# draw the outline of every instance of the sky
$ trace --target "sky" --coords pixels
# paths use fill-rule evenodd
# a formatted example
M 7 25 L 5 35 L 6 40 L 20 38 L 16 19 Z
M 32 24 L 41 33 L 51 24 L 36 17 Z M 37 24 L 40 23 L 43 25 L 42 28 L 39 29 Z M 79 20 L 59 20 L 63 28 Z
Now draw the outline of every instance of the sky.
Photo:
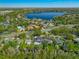
M 79 0 L 0 0 L 0 7 L 50 7 L 48 8 L 53 7 L 55 8 L 56 7 L 79 7 Z

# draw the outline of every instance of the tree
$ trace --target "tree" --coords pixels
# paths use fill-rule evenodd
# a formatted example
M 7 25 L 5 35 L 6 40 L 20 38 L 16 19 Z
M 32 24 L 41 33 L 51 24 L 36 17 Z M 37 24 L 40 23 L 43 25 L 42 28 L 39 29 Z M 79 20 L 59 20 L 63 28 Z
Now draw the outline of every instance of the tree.
M 35 29 L 34 28 L 32 35 L 35 36 L 40 36 L 42 34 L 41 30 Z

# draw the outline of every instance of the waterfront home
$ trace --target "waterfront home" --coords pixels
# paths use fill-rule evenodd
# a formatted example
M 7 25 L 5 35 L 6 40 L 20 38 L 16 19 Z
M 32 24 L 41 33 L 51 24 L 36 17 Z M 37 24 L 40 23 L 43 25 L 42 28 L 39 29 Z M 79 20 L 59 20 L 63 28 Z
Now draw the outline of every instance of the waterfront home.
M 27 30 L 33 30 L 34 28 L 34 27 L 30 25 L 31 26 L 27 26 Z
M 36 25 L 29 25 L 27 28 L 27 30 L 39 29 L 42 28 L 40 26 Z
M 52 23 L 47 24 L 51 27 L 54 27 L 54 24 Z

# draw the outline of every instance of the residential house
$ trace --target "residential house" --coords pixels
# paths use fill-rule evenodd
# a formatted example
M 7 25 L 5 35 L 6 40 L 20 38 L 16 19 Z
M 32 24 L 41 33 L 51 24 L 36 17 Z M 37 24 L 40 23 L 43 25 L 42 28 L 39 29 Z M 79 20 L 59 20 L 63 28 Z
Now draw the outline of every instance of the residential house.
M 17 26 L 18 31 L 25 31 L 25 27 L 23 26 Z

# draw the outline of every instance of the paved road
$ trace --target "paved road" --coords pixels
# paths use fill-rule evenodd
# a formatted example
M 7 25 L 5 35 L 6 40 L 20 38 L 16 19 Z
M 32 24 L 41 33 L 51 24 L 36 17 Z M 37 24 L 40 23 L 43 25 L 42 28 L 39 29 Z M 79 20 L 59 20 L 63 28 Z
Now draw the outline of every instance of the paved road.
M 53 30 L 51 29 L 56 29 L 62 27 L 66 27 L 71 28 L 75 26 L 76 25 L 78 25 L 76 24 L 74 25 L 63 25 L 57 26 L 50 28 L 43 30 L 44 32 L 49 31 Z
M 22 33 L 27 33 L 25 32 L 13 32 L 10 34 L 6 34 L 0 35 L 0 37 L 6 37 L 11 38 L 18 35 Z M 51 31 L 53 29 L 59 28 L 64 26 L 65 27 L 69 27 L 70 28 L 75 26 L 76 25 L 77 25 L 76 23 L 75 25 L 62 25 L 53 27 L 50 29 L 45 29 L 45 31 Z M 44 31 L 44 30 L 43 29 L 43 31 Z
M 13 32 L 10 34 L 6 34 L 0 35 L 0 37 L 4 37 L 7 38 L 5 37 L 11 38 L 18 35 L 22 33 L 26 33 L 24 32 Z

